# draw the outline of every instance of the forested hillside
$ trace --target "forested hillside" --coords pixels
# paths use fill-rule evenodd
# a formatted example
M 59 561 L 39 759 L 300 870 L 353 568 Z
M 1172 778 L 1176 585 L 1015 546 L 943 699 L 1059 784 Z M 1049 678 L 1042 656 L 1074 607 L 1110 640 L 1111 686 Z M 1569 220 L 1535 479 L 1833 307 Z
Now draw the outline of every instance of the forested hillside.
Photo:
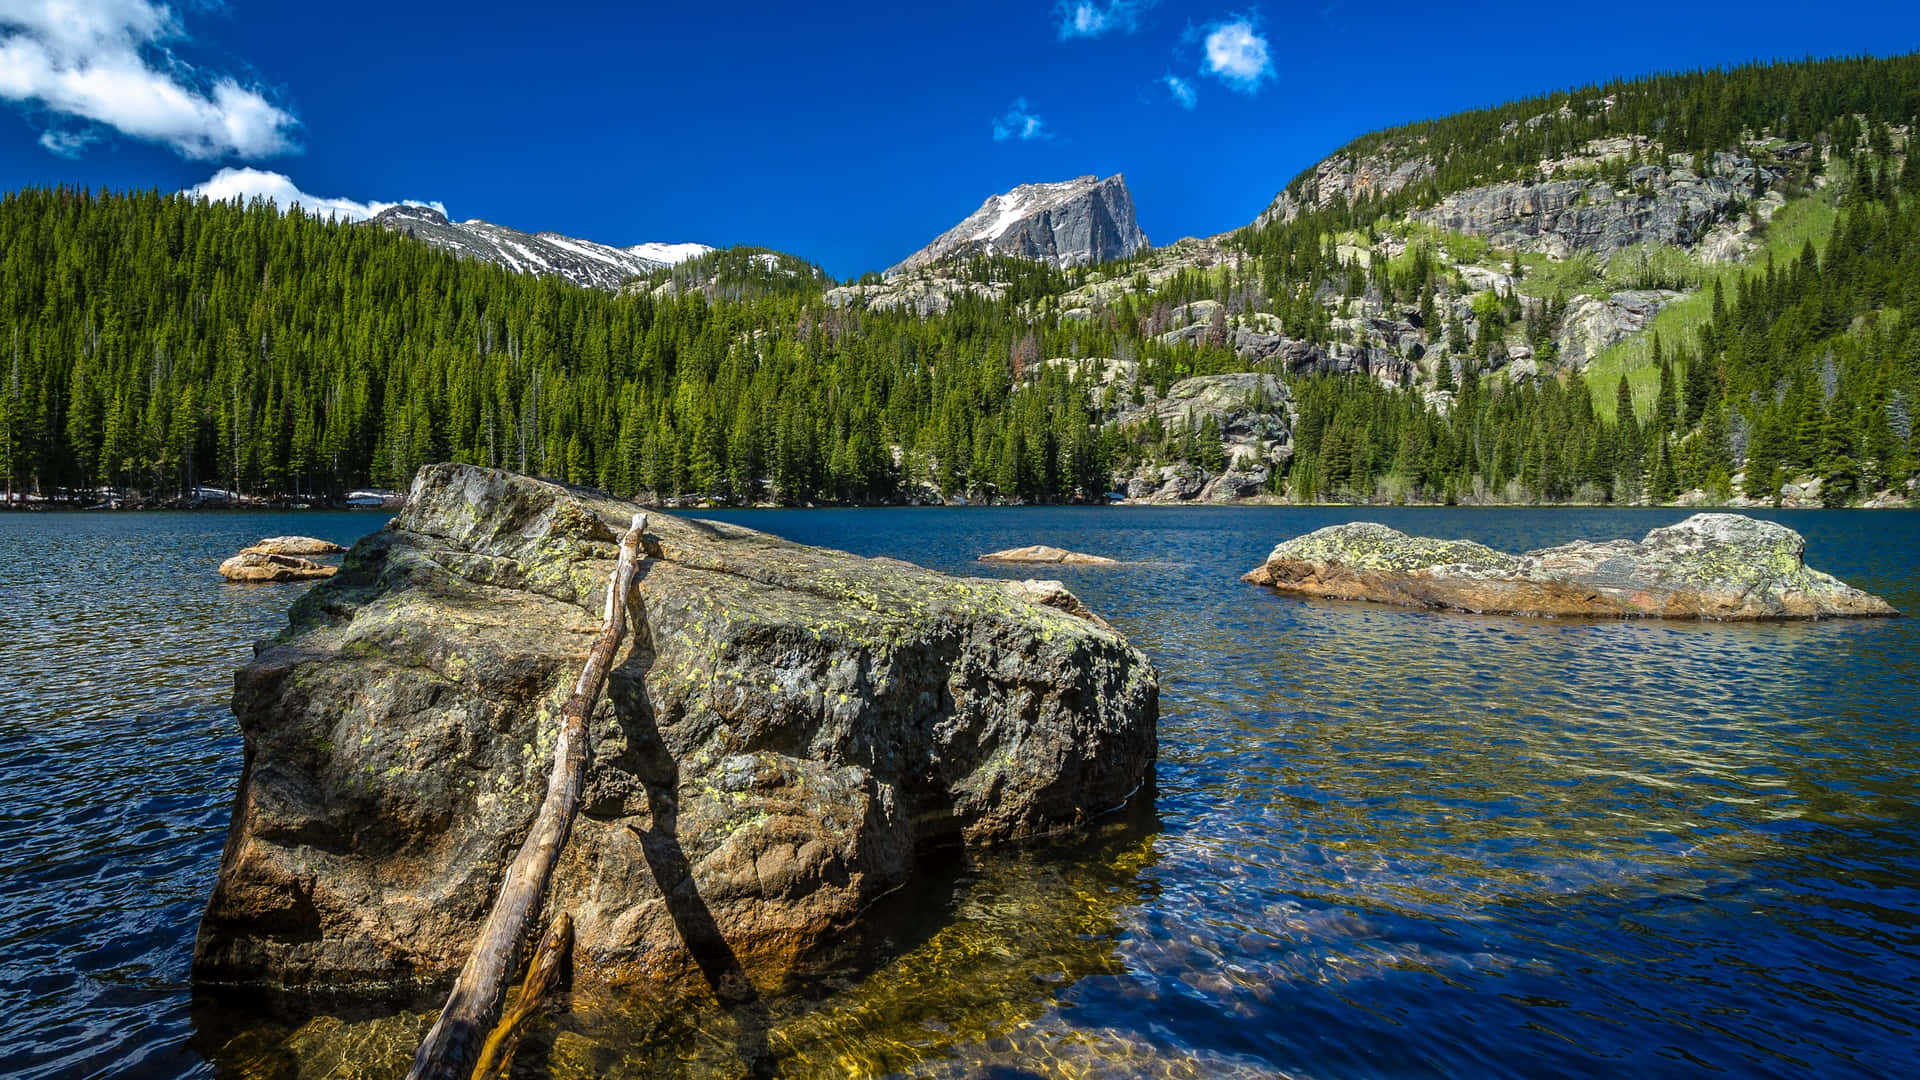
M 1906 124 L 1920 114 L 1920 58 L 1910 55 L 1890 58 L 1853 58 L 1773 64 L 1623 79 L 1385 129 L 1354 139 L 1322 163 L 1359 162 L 1385 155 L 1398 164 L 1425 159 L 1394 181 L 1389 168 L 1363 184 L 1329 184 L 1325 168 L 1308 169 L 1292 180 L 1258 224 L 1311 208 L 1325 213 L 1321 226 L 1363 225 L 1383 215 L 1434 202 L 1443 194 L 1499 181 L 1543 177 L 1542 165 L 1574 157 L 1592 140 L 1625 135 L 1656 137 L 1666 152 L 1707 158 L 1761 134 L 1782 142 L 1826 140 L 1847 156 L 1871 124 Z
M 102 486 L 171 495 L 207 483 L 244 491 L 327 495 L 364 483 L 402 484 L 421 463 L 449 459 L 497 465 L 616 490 L 737 500 L 883 500 L 938 488 L 1052 500 L 1105 491 L 1104 466 L 1115 456 L 1064 369 L 1039 366 L 1038 330 L 1006 305 L 961 303 L 943 319 L 832 310 L 802 292 L 717 304 L 697 290 L 675 298 L 611 295 L 448 256 L 397 235 L 253 207 L 198 203 L 185 197 L 29 189 L 0 199 L 0 334 L 6 391 L 0 398 L 0 462 L 10 486 L 46 493 Z M 1233 359 L 1215 350 L 1152 346 L 1147 378 L 1165 382 Z M 1114 348 L 1114 333 L 1079 326 L 1058 336 L 1084 354 Z
M 1293 467 L 1295 497 L 1470 497 L 1509 501 L 1776 499 L 1791 482 L 1829 506 L 1906 489 L 1916 458 L 1910 414 L 1920 386 L 1920 336 L 1908 315 L 1920 299 L 1920 252 L 1915 235 L 1920 173 L 1907 151 L 1920 109 L 1920 57 L 1754 66 L 1615 82 L 1363 136 L 1293 182 L 1239 242 L 1259 263 L 1262 288 L 1287 325 L 1311 340 L 1367 342 L 1402 364 L 1408 394 L 1349 380 L 1301 388 L 1304 408 Z M 1656 311 L 1643 328 L 1588 344 L 1574 314 L 1605 321 L 1624 301 Z M 1374 316 L 1371 325 L 1337 316 L 1350 310 Z
M 321 499 L 360 485 L 400 485 L 421 463 L 449 459 L 497 465 L 654 498 L 726 501 L 1092 500 L 1116 489 L 1138 498 L 1532 502 L 1903 498 L 1916 471 L 1912 409 L 1920 384 L 1920 174 L 1907 149 L 1920 109 L 1920 57 L 1753 67 L 1620 82 L 1395 129 L 1360 139 L 1293 182 L 1252 228 L 1073 271 L 979 256 L 834 289 L 810 263 L 753 248 L 714 253 L 607 294 L 452 257 L 400 234 L 178 196 L 29 189 L 0 198 L 0 460 L 8 490 L 95 500 L 101 487 L 166 500 L 203 486 Z

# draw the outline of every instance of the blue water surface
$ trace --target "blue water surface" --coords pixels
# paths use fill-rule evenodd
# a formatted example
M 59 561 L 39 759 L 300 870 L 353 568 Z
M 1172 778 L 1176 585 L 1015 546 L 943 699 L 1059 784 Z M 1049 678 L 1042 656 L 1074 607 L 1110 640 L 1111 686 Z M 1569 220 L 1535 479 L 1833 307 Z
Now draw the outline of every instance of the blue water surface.
M 1518 620 L 1289 599 L 1236 581 L 1280 539 L 1357 518 L 1513 550 L 1641 533 L 1684 517 L 1683 511 L 1156 508 L 745 511 L 703 514 L 800 540 L 971 575 L 1059 577 L 1150 656 L 1161 673 L 1160 759 L 1153 811 L 1122 853 L 1022 854 L 960 874 L 941 916 L 986 935 L 979 957 L 1074 955 L 1058 973 L 991 990 L 1020 1004 L 985 1029 L 931 1039 L 917 1054 L 863 1052 L 908 1027 L 950 1030 L 939 992 L 917 999 L 884 960 L 819 1006 L 821 1015 L 881 1017 L 838 1021 L 840 1074 L 890 1070 L 926 1076 L 1900 1076 L 1920 1060 L 1919 624 L 1912 619 L 1763 625 Z M 195 924 L 213 882 L 242 751 L 226 695 L 251 639 L 276 631 L 297 588 L 243 588 L 211 575 L 220 558 L 260 535 L 295 531 L 349 542 L 385 521 L 381 514 L 0 514 L 0 1073 L 24 1077 L 255 1074 L 232 1049 L 243 1040 L 197 1016 L 187 973 Z M 1920 614 L 1920 512 L 1769 513 L 1807 535 L 1809 562 Z M 1124 560 L 1106 567 L 996 568 L 973 561 L 981 551 L 1045 542 Z M 723 1059 L 640 1042 L 599 1068 L 653 1075 L 706 1075 Z M 776 1033 L 790 1076 L 837 1071 L 800 1035 Z M 362 1075 L 297 1057 L 274 1075 Z

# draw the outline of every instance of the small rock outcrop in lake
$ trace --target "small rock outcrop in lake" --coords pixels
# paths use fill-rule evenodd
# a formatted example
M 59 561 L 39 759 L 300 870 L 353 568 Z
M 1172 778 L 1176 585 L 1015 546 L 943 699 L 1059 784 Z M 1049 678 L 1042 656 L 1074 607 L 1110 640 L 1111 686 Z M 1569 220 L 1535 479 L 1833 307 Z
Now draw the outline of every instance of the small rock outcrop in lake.
M 1047 545 L 1030 545 L 984 554 L 978 557 L 978 561 L 1010 563 L 1110 565 L 1117 563 L 1114 559 L 1071 551 Z
M 1056 584 L 957 579 L 908 565 L 801 546 L 745 529 L 653 514 L 638 594 L 645 627 L 611 673 L 606 696 L 590 721 L 594 753 L 583 804 L 548 891 L 547 910 L 573 914 L 577 963 L 610 981 L 695 985 L 705 975 L 768 987 L 818 955 L 875 899 L 905 883 L 929 845 L 989 845 L 1067 828 L 1124 804 L 1149 777 L 1156 750 L 1157 680 L 1149 661 Z M 556 714 L 598 629 L 617 535 L 637 508 L 602 496 L 474 466 L 428 466 L 395 521 L 354 548 L 340 574 L 296 602 L 289 627 L 236 676 L 234 702 L 248 752 L 219 878 L 196 944 L 195 973 L 207 981 L 301 985 L 426 981 L 448 976 L 461 964 L 545 789 Z
M 346 548 L 338 544 L 317 538 L 300 536 L 277 536 L 262 539 L 242 550 L 241 554 L 250 554 L 306 556 L 344 553 Z
M 1379 524 L 1361 522 L 1326 528 L 1281 544 L 1243 580 L 1302 595 L 1491 613 L 1545 616 L 1642 617 L 1743 620 L 1897 615 L 1888 603 L 1803 564 L 1805 539 L 1788 527 L 1733 514 L 1699 514 L 1671 527 L 1652 530 L 1640 541 L 1578 542 L 1519 555 L 1503 553 L 1470 541 L 1413 537 Z
M 337 573 L 338 567 L 314 562 L 297 556 L 265 553 L 250 548 L 223 561 L 217 571 L 229 581 L 248 583 L 277 583 L 307 581 L 329 578 Z

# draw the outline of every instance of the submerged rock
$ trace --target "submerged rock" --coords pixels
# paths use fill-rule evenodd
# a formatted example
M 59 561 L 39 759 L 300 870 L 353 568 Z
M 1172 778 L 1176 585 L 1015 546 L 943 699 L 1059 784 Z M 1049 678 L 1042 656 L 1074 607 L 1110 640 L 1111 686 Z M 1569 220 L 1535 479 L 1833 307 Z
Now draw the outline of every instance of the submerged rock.
M 273 554 L 247 549 L 221 563 L 217 571 L 230 581 L 249 583 L 272 583 L 306 581 L 331 577 L 338 571 L 337 567 L 290 555 Z
M 277 536 L 262 539 L 242 550 L 241 554 L 253 554 L 303 556 L 343 553 L 347 549 L 339 544 L 317 538 L 300 536 Z
M 1379 524 L 1361 522 L 1326 528 L 1278 545 L 1263 564 L 1243 579 L 1301 595 L 1515 615 L 1731 619 L 1786 619 L 1897 615 L 1888 603 L 1803 564 L 1805 539 L 1785 526 L 1732 514 L 1699 514 L 1671 527 L 1652 530 L 1641 541 L 1577 542 L 1515 556 L 1469 541 L 1413 537 Z
M 653 514 L 639 589 L 645 629 L 621 658 L 590 724 L 594 755 L 584 802 L 549 889 L 548 910 L 572 913 L 580 967 L 612 983 L 744 980 L 766 988 L 817 955 L 876 898 L 903 884 L 931 845 L 989 845 L 1068 828 L 1124 804 L 1148 778 L 1156 752 L 1157 680 L 1149 661 L 1061 590 L 947 577 L 912 566 L 796 545 L 745 529 Z M 352 550 L 340 575 L 300 598 L 288 627 L 236 675 L 234 703 L 248 750 L 220 875 L 196 944 L 195 971 L 205 981 L 276 984 L 415 983 L 449 976 L 463 959 L 545 789 L 556 714 L 598 627 L 617 536 L 636 508 L 603 496 L 477 467 L 424 468 L 402 513 Z
M 1046 545 L 1031 545 L 984 554 L 978 557 L 979 561 L 1014 563 L 1064 564 L 1110 565 L 1117 562 L 1111 558 L 1081 553 Z

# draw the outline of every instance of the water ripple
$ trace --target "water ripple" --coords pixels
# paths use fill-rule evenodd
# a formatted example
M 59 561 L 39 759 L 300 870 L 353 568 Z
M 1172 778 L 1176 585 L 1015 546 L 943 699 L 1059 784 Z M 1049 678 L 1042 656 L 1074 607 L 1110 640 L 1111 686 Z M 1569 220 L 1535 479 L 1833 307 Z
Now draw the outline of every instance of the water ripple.
M 1212 510 L 1097 510 L 737 512 L 718 516 L 811 542 L 982 576 L 1029 576 L 972 562 L 975 553 L 1042 541 L 1128 560 L 1119 567 L 1048 567 L 1152 656 L 1163 675 L 1158 802 L 1080 844 L 971 859 L 897 911 L 859 962 L 772 1006 L 766 1042 L 788 1076 L 1322 1077 L 1900 1074 L 1920 1053 L 1920 813 L 1913 798 L 1920 769 L 1920 622 L 1760 626 L 1529 621 L 1288 600 L 1234 581 L 1280 539 L 1355 516 L 1514 549 L 1645 532 L 1676 512 Z M 380 1076 L 402 1063 L 429 1017 L 405 1005 L 195 1001 L 186 978 L 192 938 L 218 859 L 241 750 L 224 698 L 249 640 L 279 626 L 290 591 L 225 587 L 207 576 L 217 559 L 254 536 L 293 530 L 348 541 L 380 520 L 351 515 L 29 516 L 0 516 L 0 747 L 0 1056 L 12 1076 Z M 580 990 L 566 1015 L 529 1043 L 529 1069 L 552 1075 L 737 1075 L 743 1034 L 725 1009 L 654 1005 Z M 1809 537 L 1809 561 L 1920 613 L 1920 513 L 1778 514 Z

